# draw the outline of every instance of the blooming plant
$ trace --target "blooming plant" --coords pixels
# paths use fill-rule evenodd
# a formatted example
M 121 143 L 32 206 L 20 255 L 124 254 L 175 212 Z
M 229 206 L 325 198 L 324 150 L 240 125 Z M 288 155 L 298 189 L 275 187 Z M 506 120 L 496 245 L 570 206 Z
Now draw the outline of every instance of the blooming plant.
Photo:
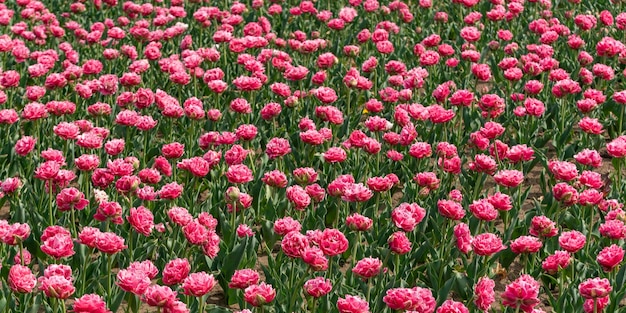
M 390 0 L 304 1 L 289 0 L 189 1 L 94 0 L 84 1 L 0 0 L 0 312 L 104 313 L 113 312 L 310 312 L 371 313 L 388 312 L 626 312 L 621 302 L 626 294 L 624 183 L 626 160 L 626 19 L 625 0 L 569 1 Z

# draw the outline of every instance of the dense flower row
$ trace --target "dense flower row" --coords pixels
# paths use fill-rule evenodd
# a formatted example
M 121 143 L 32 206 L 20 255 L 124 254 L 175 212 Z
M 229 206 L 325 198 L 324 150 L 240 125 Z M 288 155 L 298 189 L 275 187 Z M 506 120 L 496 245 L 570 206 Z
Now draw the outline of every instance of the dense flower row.
M 0 3 L 0 127 L 4 136 L 0 149 L 0 203 L 7 219 L 0 219 L 0 312 L 61 312 L 90 313 L 147 311 L 149 306 L 161 312 L 338 312 L 342 313 L 395 312 L 623 312 L 620 302 L 626 293 L 626 267 L 622 266 L 626 235 L 623 174 L 626 157 L 624 122 L 626 102 L 626 15 L 623 1 L 487 0 L 415 1 L 350 0 L 346 2 L 274 0 L 224 1 L 55 1 L 20 0 Z

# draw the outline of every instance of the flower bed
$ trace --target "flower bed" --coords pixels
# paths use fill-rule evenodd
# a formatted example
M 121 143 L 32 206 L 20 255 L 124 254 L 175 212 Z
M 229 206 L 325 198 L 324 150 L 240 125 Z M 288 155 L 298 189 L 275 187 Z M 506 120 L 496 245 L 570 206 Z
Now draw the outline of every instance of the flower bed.
M 0 131 L 0 208 L 0 312 L 285 312 L 377 313 L 382 312 L 626 312 L 620 303 L 626 293 L 624 258 L 625 224 L 623 170 L 626 155 L 625 114 L 626 15 L 623 1 L 489 1 L 467 0 L 441 1 L 225 1 L 179 0 L 144 2 L 16 0 L 0 4 Z

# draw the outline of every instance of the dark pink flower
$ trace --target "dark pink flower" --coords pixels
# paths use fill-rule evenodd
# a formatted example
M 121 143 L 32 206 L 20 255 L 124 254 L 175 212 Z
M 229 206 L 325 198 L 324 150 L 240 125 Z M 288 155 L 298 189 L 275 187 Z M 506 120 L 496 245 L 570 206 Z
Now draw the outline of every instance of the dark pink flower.
M 272 286 L 263 282 L 261 284 L 248 286 L 244 291 L 244 300 L 252 306 L 259 307 L 269 303 L 273 301 L 276 295 L 276 292 Z
M 504 306 L 517 309 L 518 308 L 525 312 L 531 312 L 533 309 L 540 301 L 538 297 L 540 285 L 533 277 L 525 274 L 506 286 L 505 290 L 501 296 L 503 300 L 502 302 Z

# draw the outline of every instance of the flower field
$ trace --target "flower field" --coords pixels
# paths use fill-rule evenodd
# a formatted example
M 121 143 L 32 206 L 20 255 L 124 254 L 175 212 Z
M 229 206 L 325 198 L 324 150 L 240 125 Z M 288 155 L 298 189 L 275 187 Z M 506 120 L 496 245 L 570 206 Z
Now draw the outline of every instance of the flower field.
M 156 0 L 152 1 L 86 0 L 2 0 L 0 10 L 0 313 L 225 312 L 312 313 L 626 312 L 626 268 L 623 263 L 626 234 L 625 188 L 626 148 L 626 1 L 622 0 L 346 0 L 244 0 Z

